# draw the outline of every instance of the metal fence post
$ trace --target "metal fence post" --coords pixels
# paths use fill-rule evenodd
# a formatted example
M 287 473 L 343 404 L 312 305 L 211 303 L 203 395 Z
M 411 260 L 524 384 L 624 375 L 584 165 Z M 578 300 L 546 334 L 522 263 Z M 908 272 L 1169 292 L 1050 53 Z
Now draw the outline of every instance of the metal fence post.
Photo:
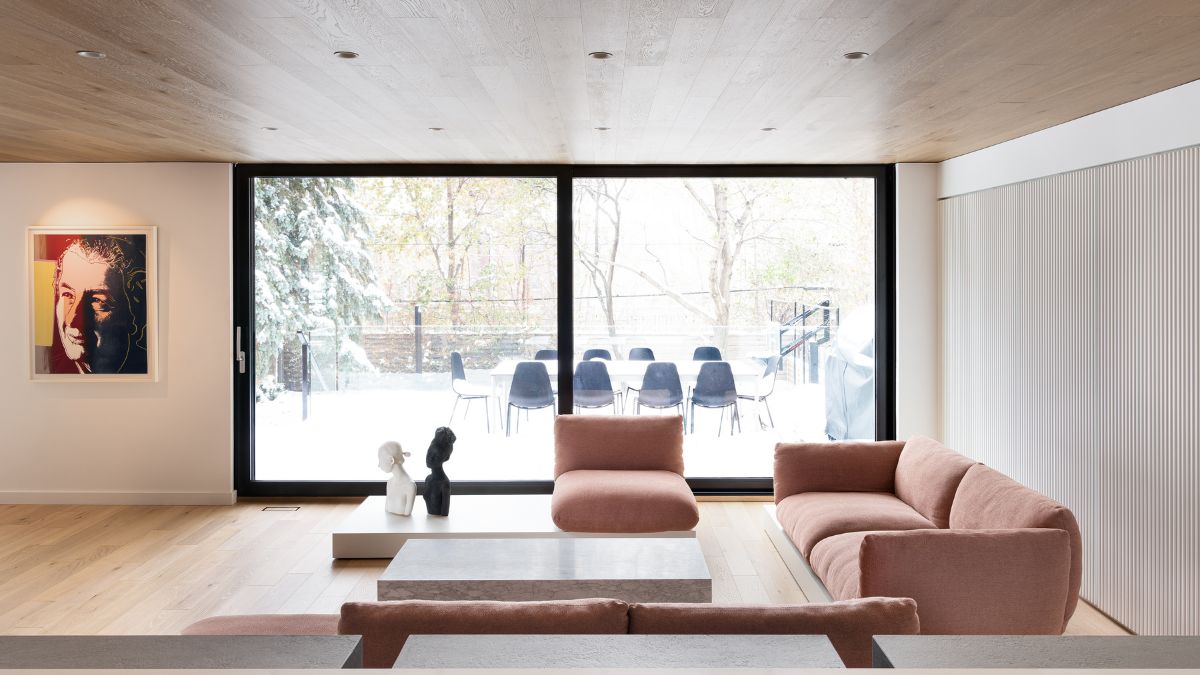
M 301 341 L 301 385 L 302 407 L 302 421 L 307 419 L 309 415 L 309 401 L 311 389 L 310 360 L 310 344 L 307 335 L 302 331 L 296 331 Z
M 423 370 L 423 341 L 422 318 L 422 310 L 420 305 L 414 305 L 414 332 L 415 348 L 414 352 L 415 368 L 416 374 L 421 374 Z

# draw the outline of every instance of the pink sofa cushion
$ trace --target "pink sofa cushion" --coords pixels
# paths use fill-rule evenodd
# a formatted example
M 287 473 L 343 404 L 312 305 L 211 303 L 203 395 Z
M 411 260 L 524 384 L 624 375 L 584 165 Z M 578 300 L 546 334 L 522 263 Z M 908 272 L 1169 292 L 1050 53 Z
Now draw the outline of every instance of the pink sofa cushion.
M 1053 528 L 1065 531 L 1070 538 L 1071 558 L 1068 592 L 1063 623 L 1063 629 L 1077 607 L 1082 573 L 1082 543 L 1078 524 L 1072 512 L 1062 504 L 1000 473 L 980 464 L 970 469 L 959 485 L 951 511 L 949 526 L 955 529 Z
M 601 416 L 561 415 L 555 419 L 555 477 L 572 470 L 654 470 L 671 472 L 682 475 L 684 471 L 682 418 L 678 416 Z
M 776 506 L 776 517 L 785 532 L 806 558 L 817 543 L 828 537 L 849 532 L 869 530 L 905 530 L 935 527 L 932 523 L 907 504 L 891 494 L 872 492 L 851 493 L 847 492 L 807 492 L 785 498 Z
M 774 457 L 774 494 L 777 503 L 789 496 L 805 492 L 894 492 L 894 483 L 897 461 L 904 446 L 901 441 L 880 441 L 874 442 L 800 443 L 780 443 L 776 445 Z
M 295 636 L 318 635 L 337 635 L 339 618 L 338 614 L 255 614 L 251 615 L 224 615 L 209 617 L 191 624 L 181 631 L 181 635 L 272 635 Z
M 861 597 L 859 559 L 861 544 L 868 531 L 859 531 L 832 536 L 817 543 L 813 548 L 809 558 L 809 564 L 813 571 L 822 582 L 834 600 L 847 600 Z
M 950 513 L 956 490 L 967 470 L 977 463 L 929 438 L 917 436 L 906 442 L 898 461 L 895 476 L 895 494 L 939 528 L 949 527 Z
M 607 599 L 524 602 L 465 601 L 430 601 L 418 600 L 379 602 L 348 602 L 342 606 L 339 633 L 363 636 L 363 667 L 368 668 L 391 668 L 409 635 L 416 634 L 622 634 L 628 631 L 628 605 L 622 601 Z
M 916 604 L 908 598 L 868 598 L 846 602 L 784 606 L 760 605 L 634 604 L 630 606 L 629 632 L 633 634 L 823 634 L 828 636 L 847 667 L 871 667 L 871 636 L 876 635 L 899 634 L 916 634 L 920 632 Z
M 699 510 L 694 496 L 683 477 L 671 471 L 574 470 L 559 475 L 555 481 L 551 504 L 551 517 L 556 526 L 565 531 L 592 533 L 645 533 L 692 530 L 699 521 Z

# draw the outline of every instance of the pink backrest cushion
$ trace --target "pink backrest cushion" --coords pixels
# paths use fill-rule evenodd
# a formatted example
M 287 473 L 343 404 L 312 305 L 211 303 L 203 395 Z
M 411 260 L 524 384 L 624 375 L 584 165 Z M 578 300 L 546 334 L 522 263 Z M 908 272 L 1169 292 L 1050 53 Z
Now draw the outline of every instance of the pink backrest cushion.
M 880 598 L 876 597 L 817 604 L 789 605 L 735 605 L 670 603 L 629 605 L 629 633 L 635 634 L 826 634 L 847 667 L 871 667 L 872 635 L 916 634 L 920 632 L 916 603 L 909 598 Z
M 628 605 L 622 601 L 607 599 L 524 602 L 472 601 L 432 601 L 418 600 L 371 602 L 347 602 L 342 607 L 338 630 L 342 635 L 363 635 L 363 667 L 368 668 L 391 668 L 409 635 L 416 634 L 622 634 L 628 631 Z
M 958 486 L 968 469 L 978 463 L 929 438 L 918 436 L 907 441 L 897 463 L 895 478 L 895 495 L 941 529 L 949 526 L 951 506 Z
M 572 470 L 660 470 L 683 474 L 683 431 L 682 418 L 678 416 L 606 416 L 561 415 L 555 419 L 555 477 Z
M 774 491 L 776 503 L 791 495 L 807 492 L 893 492 L 897 460 L 904 446 L 900 441 L 849 441 L 829 443 L 778 443 L 775 448 L 774 477 Z
M 1078 523 L 1071 510 L 1056 501 L 984 465 L 976 465 L 968 471 L 958 487 L 951 511 L 949 525 L 953 529 L 1049 528 L 1065 530 L 1070 537 L 1071 565 L 1064 626 L 1073 614 L 1078 603 L 1082 572 L 1082 543 Z

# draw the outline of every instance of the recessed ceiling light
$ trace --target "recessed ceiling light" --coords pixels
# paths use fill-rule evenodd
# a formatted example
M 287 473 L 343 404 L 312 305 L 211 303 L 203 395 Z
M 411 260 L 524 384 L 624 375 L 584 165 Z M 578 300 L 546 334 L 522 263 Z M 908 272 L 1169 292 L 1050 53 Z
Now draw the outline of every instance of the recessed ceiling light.
M 604 126 L 598 126 L 593 128 L 596 130 L 599 131 L 607 131 L 611 129 L 610 127 Z
M 588 53 L 588 56 L 594 59 L 601 60 L 605 60 L 613 57 L 613 54 L 611 52 L 603 51 L 594 51 Z
M 777 128 L 775 127 L 764 127 L 760 129 L 760 131 L 765 132 L 773 132 L 777 130 Z
M 853 51 L 843 54 L 844 58 L 850 60 L 861 60 L 867 58 L 870 54 L 866 52 L 860 51 Z
M 74 53 L 79 57 L 91 59 L 102 59 L 106 58 L 106 54 L 100 51 L 88 50 L 79 50 Z
M 279 129 L 277 127 L 269 126 L 264 126 L 260 128 L 264 131 L 268 131 L 271 132 L 276 131 Z
M 436 132 L 440 132 L 445 130 L 445 128 L 441 127 L 429 127 L 428 130 L 431 131 Z
M 359 53 L 353 51 L 343 50 L 333 52 L 335 56 L 342 59 L 355 59 L 359 57 Z

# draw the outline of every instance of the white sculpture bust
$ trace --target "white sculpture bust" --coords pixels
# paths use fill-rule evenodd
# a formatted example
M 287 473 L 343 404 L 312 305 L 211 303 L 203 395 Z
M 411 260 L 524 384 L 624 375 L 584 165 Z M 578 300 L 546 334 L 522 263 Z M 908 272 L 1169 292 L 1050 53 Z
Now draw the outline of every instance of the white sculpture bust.
M 410 456 L 409 452 L 403 451 L 399 443 L 390 440 L 381 445 L 378 451 L 379 470 L 392 473 L 386 487 L 386 510 L 391 513 L 404 516 L 411 515 L 416 496 L 416 487 L 414 482 L 403 468 L 405 458 Z

